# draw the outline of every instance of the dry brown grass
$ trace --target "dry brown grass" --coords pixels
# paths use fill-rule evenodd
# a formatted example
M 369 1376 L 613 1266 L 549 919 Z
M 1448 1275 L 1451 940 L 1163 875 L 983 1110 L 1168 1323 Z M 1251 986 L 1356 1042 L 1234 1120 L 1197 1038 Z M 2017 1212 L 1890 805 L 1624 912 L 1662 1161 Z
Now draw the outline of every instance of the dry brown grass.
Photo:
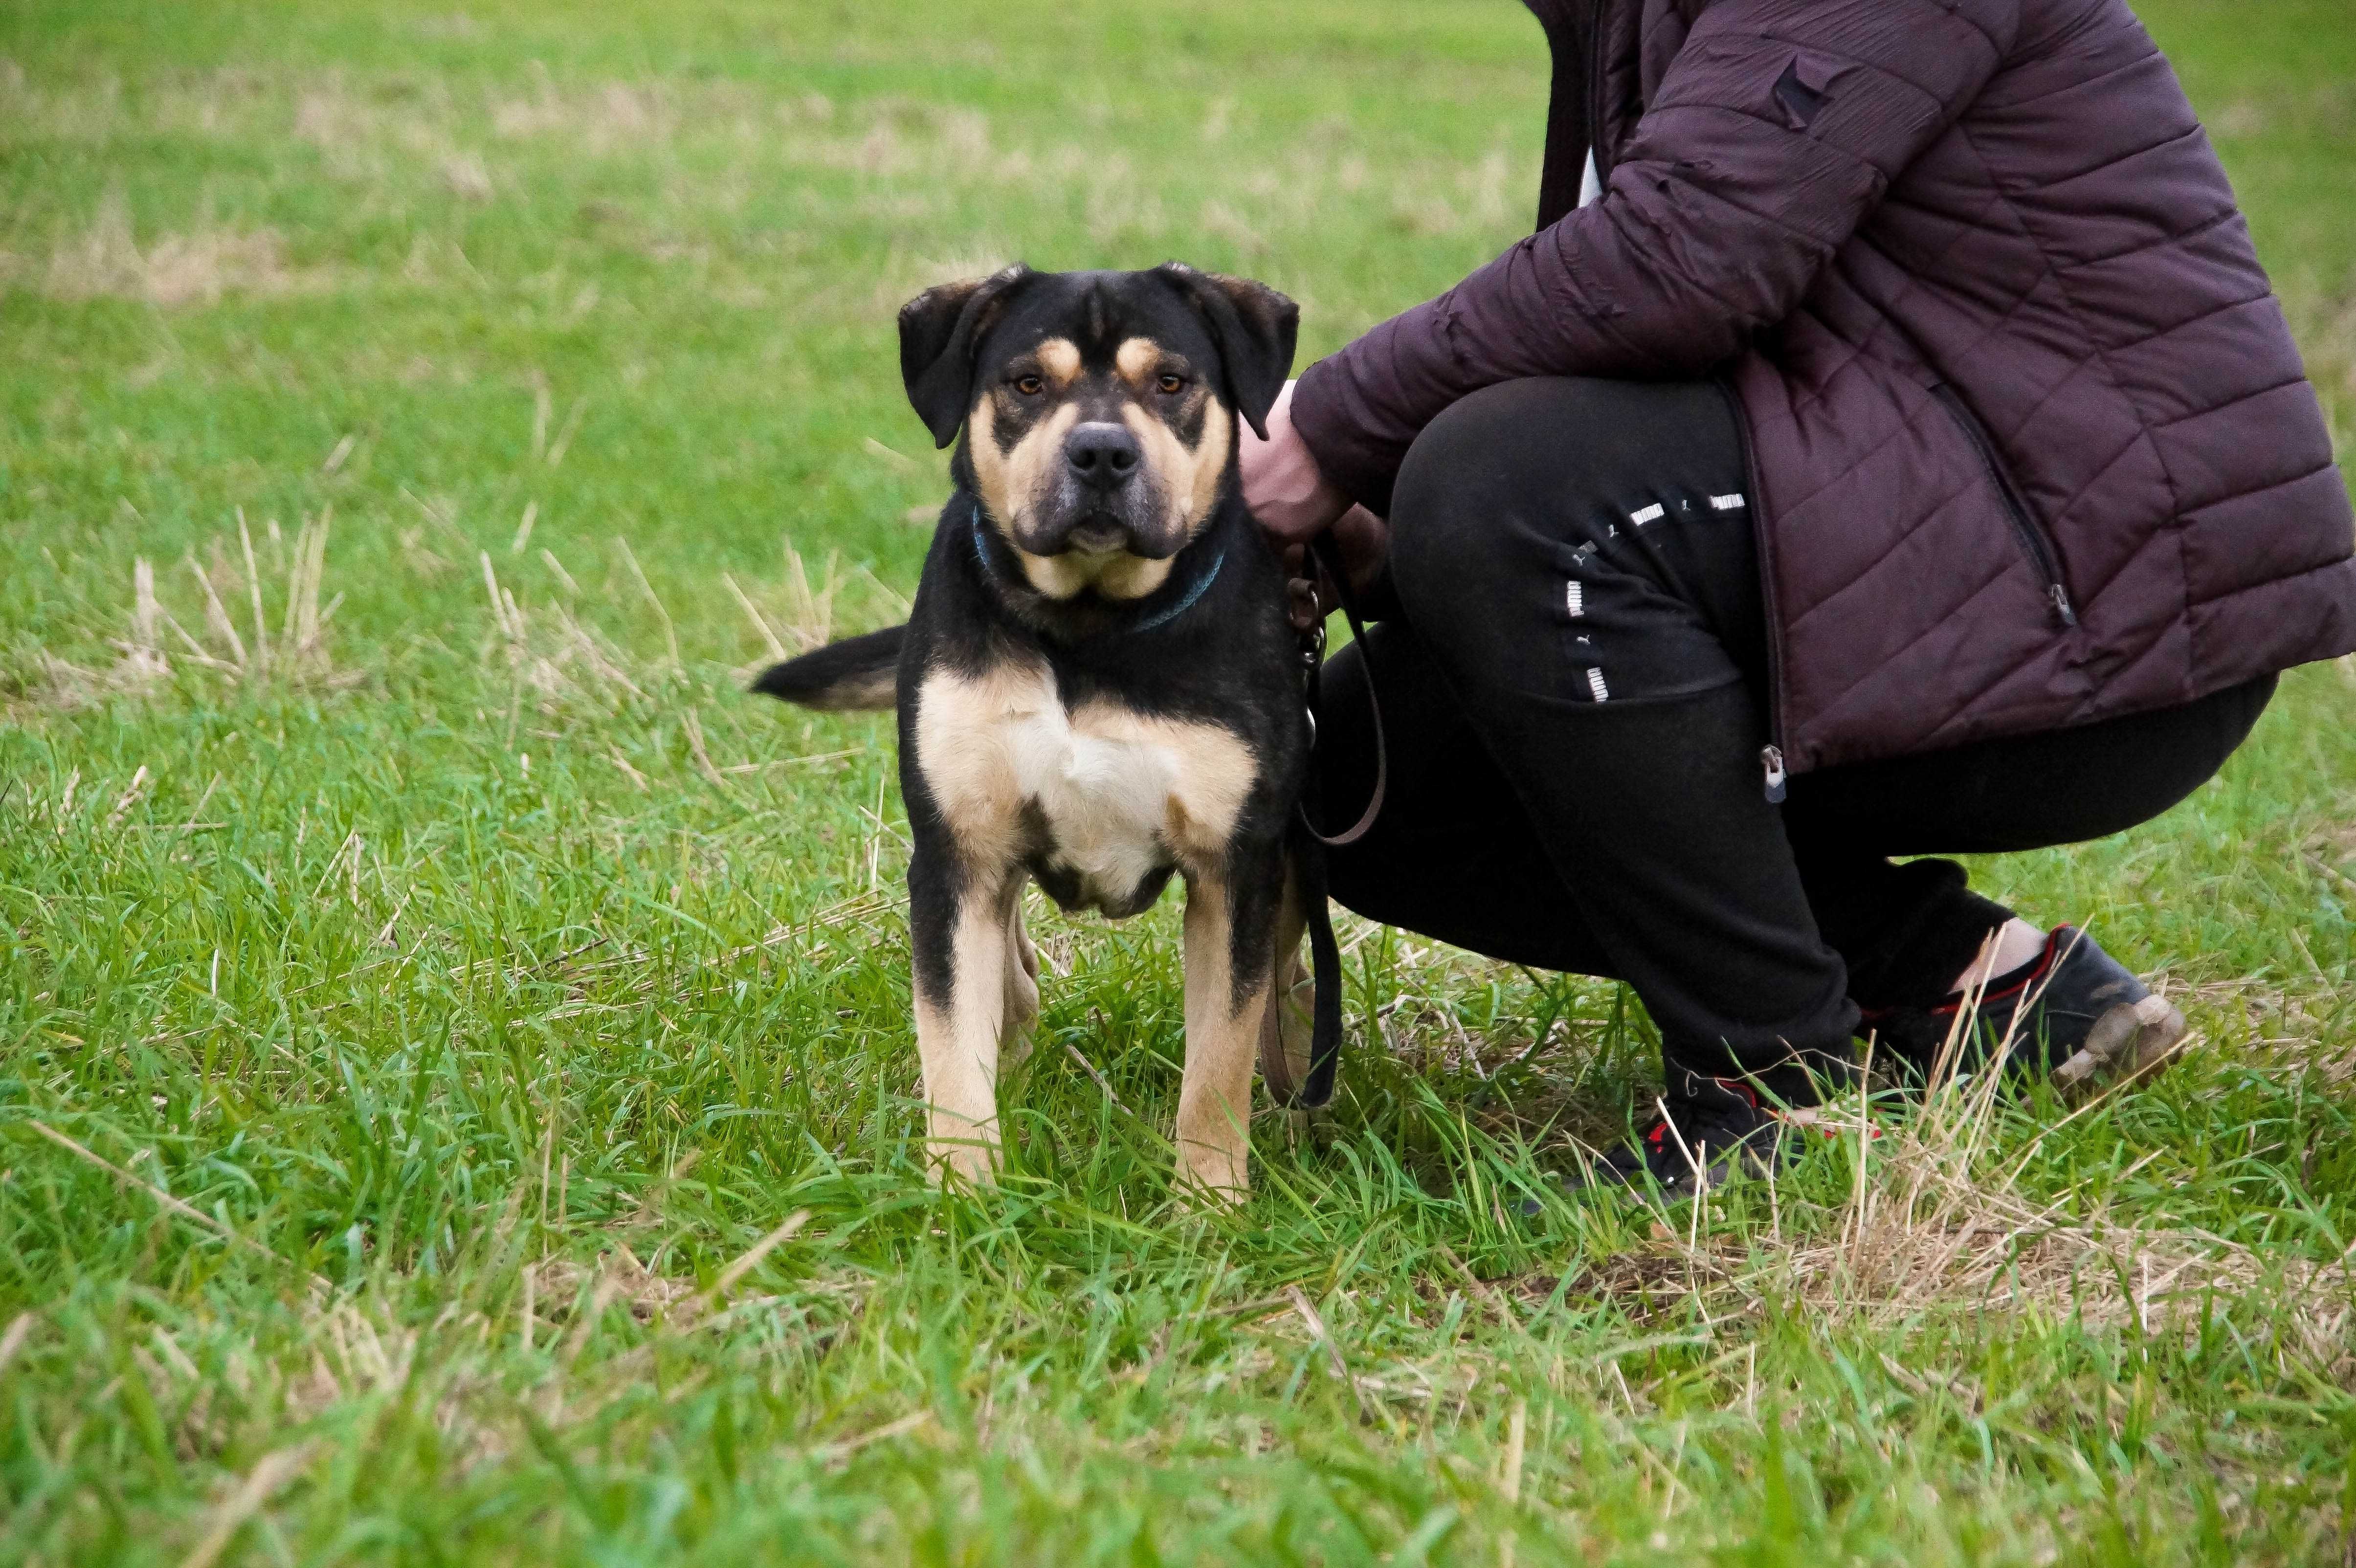
M 700 285 L 750 307 L 776 302 L 771 259 L 736 255 L 736 226 L 702 233 L 711 219 L 740 211 L 757 193 L 817 172 L 854 176 L 853 208 L 907 228 L 948 218 L 951 189 L 1068 190 L 1090 236 L 1108 245 L 1183 251 L 1208 235 L 1248 257 L 1289 255 L 1365 203 L 1375 174 L 1346 136 L 1321 138 L 1226 166 L 1215 195 L 1175 196 L 1148 169 L 1093 137 L 1087 112 L 1044 138 L 969 107 L 888 95 L 846 101 L 724 81 L 560 80 L 539 68 L 476 94 L 341 70 L 291 76 L 228 69 L 143 82 L 133 95 L 113 81 L 0 81 L 0 109 L 59 139 L 89 143 L 154 133 L 297 144 L 316 156 L 331 179 L 359 186 L 424 187 L 482 204 L 524 184 L 551 154 L 594 160 L 644 158 L 650 149 L 696 148 L 702 172 L 652 206 L 601 224 L 606 235 L 657 261 L 696 268 Z M 0 283 L 13 281 L 57 298 L 134 298 L 170 306 L 323 289 L 356 281 L 346 272 L 293 262 L 286 240 L 272 229 L 183 219 L 141 240 L 119 198 L 111 198 L 90 223 L 48 239 L 0 220 Z M 1534 175 L 1500 147 L 1469 159 L 1412 157 L 1386 165 L 1380 186 L 1397 228 L 1413 235 L 1508 236 L 1521 221 L 1519 193 Z M 992 270 L 1012 246 L 987 241 L 971 257 L 894 253 L 853 286 L 888 310 L 927 283 Z M 407 281 L 455 286 L 481 281 L 446 239 L 421 233 L 420 250 L 400 272 Z M 1205 150 L 1231 145 L 1220 113 L 1194 128 Z M 803 311 L 827 303 L 805 287 L 796 298 Z
M 479 551 L 478 562 L 493 620 L 490 656 L 506 664 L 520 692 L 532 692 L 545 712 L 571 702 L 610 710 L 626 698 L 644 698 L 648 688 L 631 675 L 629 667 L 638 663 L 642 677 L 648 671 L 611 640 L 578 619 L 568 606 L 559 603 L 527 609 L 512 592 L 501 584 L 488 551 Z
M 1767 1233 L 1709 1234 L 1708 1199 L 1654 1226 L 1655 1246 L 1606 1261 L 1580 1282 L 1584 1295 L 1629 1300 L 1644 1316 L 1698 1310 L 1705 1319 L 1742 1321 L 1769 1310 L 1804 1309 L 1814 1323 L 1893 1335 L 1956 1316 L 2078 1323 L 2164 1338 L 2195 1334 L 2211 1310 L 2283 1325 L 2283 1340 L 2314 1374 L 2344 1386 L 2356 1373 L 2356 1249 L 2327 1263 L 2269 1261 L 2249 1247 L 2169 1219 L 2137 1221 L 2074 1191 L 2042 1200 L 2024 1190 L 2022 1175 L 2059 1123 L 2024 1146 L 1997 1133 L 1998 1075 L 1989 1072 L 1936 1086 L 1918 1110 L 1894 1118 L 1860 1101 L 1823 1110 L 1815 1125 L 1853 1151 L 1855 1179 L 1844 1200 L 1831 1207 L 1785 1200 L 1772 1173 L 1766 1179 Z M 2100 1099 L 2066 1118 L 2091 1115 Z
M 545 72 L 540 72 L 530 92 L 519 96 L 493 95 L 487 107 L 495 133 L 504 139 L 561 138 L 600 155 L 665 144 L 674 137 L 684 115 L 693 115 L 700 125 L 708 112 L 735 111 L 732 127 L 755 111 L 757 101 L 747 90 L 727 84 L 705 83 L 684 106 L 670 85 L 612 81 L 560 89 Z M 790 106 L 781 109 L 779 118 L 792 119 Z M 815 100 L 830 112 L 831 104 Z
M 789 538 L 781 544 L 781 571 L 776 581 L 746 586 L 726 572 L 722 579 L 760 643 L 760 654 L 744 673 L 819 645 L 841 635 L 905 620 L 911 603 L 862 565 L 846 571 L 838 550 L 830 550 L 814 583 L 809 564 Z M 897 462 L 910 461 L 893 453 Z
M 489 170 L 480 154 L 469 151 L 451 153 L 441 160 L 440 171 L 443 181 L 454 193 L 470 201 L 489 201 L 495 194 L 495 186 Z
M 333 274 L 326 269 L 295 267 L 289 260 L 284 240 L 273 230 L 206 228 L 154 236 L 143 245 L 134 233 L 127 204 L 118 191 L 108 194 L 85 229 L 59 237 L 42 258 L 0 251 L 0 284 L 19 283 L 55 300 L 128 299 L 166 307 L 216 304 L 230 294 L 277 295 L 321 290 L 332 286 Z
M 1942 1310 L 2026 1315 L 2114 1327 L 2134 1324 L 2146 1332 L 2181 1331 L 2196 1324 L 2210 1299 L 2291 1309 L 2319 1365 L 2340 1374 L 2356 1367 L 2356 1338 L 2349 1334 L 2351 1280 L 2346 1257 L 2327 1265 L 2271 1268 L 2244 1246 L 2177 1224 L 2152 1226 L 2117 1218 L 2104 1204 L 2083 1205 L 2073 1193 L 2043 1202 L 2023 1194 L 2018 1179 L 2030 1153 L 1994 1157 L 1971 1088 L 1951 1092 L 1868 1143 L 1856 1189 L 1829 1234 L 1767 1253 L 1750 1278 L 1829 1317 L 1887 1329 Z
M 39 677 L 28 695 L 35 706 L 69 710 L 91 705 L 109 696 L 147 694 L 183 671 L 246 685 L 274 681 L 336 690 L 358 683 L 360 674 L 337 667 L 329 654 L 328 633 L 343 595 L 321 601 L 333 507 L 303 520 L 290 543 L 274 517 L 264 524 L 264 547 L 260 552 L 241 508 L 233 553 L 228 540 L 216 537 L 204 563 L 191 551 L 179 563 L 200 598 L 201 635 L 192 632 L 160 598 L 154 565 L 144 557 L 134 560 L 131 606 L 123 634 L 107 638 L 117 656 L 111 666 L 80 666 L 43 650 L 37 660 Z
M 697 1317 L 699 1291 L 692 1278 L 650 1273 L 626 1244 L 617 1243 L 590 1266 L 567 1258 L 551 1259 L 533 1266 L 534 1296 L 554 1331 L 569 1330 L 569 1339 L 581 1339 L 608 1307 L 622 1306 L 639 1325 L 664 1323 L 684 1328 Z

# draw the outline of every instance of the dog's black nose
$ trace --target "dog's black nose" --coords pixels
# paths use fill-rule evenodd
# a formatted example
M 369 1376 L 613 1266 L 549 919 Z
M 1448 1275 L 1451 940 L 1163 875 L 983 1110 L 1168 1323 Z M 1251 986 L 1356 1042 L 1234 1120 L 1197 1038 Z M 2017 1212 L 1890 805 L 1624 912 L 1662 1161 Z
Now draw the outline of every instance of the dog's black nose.
M 1136 472 L 1142 455 L 1138 441 L 1125 425 L 1108 421 L 1093 421 L 1077 425 L 1066 441 L 1066 460 L 1076 478 L 1086 486 L 1108 491 L 1125 484 Z

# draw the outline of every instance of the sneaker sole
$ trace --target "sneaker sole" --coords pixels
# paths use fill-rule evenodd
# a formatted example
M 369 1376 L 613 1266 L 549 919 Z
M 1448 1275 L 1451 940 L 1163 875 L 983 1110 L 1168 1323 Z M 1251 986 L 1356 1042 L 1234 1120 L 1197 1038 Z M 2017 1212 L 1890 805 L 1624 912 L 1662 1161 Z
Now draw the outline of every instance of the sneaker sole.
M 2147 996 L 2139 1001 L 2113 1008 L 2097 1019 L 2082 1049 L 2052 1071 L 2051 1080 L 2065 1100 L 2077 1103 L 2111 1088 L 2143 1083 L 2165 1072 L 2182 1053 L 2189 1028 L 2182 1013 L 2158 996 Z

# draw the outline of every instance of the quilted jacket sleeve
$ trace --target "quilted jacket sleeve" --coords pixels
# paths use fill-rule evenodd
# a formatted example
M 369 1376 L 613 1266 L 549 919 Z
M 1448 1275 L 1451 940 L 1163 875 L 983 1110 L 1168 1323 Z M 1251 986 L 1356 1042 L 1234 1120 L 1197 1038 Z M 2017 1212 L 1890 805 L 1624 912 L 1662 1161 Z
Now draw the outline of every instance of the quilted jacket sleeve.
M 1526 376 L 1576 374 L 1651 379 L 1699 375 L 1734 356 L 1757 331 L 1783 320 L 1898 174 L 1960 116 L 2016 41 L 2021 0 L 1718 0 L 1700 14 L 1611 170 L 1604 197 L 1522 241 L 1443 294 L 1384 323 L 1303 373 L 1291 411 L 1295 424 L 1332 480 L 1375 511 L 1387 511 L 1394 475 L 1415 434 L 1451 403 L 1484 386 Z

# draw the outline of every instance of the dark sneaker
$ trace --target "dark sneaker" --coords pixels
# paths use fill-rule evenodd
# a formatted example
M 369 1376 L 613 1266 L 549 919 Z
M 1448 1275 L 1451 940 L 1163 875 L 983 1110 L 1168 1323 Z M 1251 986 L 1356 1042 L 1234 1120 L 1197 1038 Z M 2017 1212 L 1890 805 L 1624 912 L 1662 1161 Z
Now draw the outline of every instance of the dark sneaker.
M 1951 1076 L 1976 1072 L 2008 1042 L 2008 1067 L 2021 1075 L 2045 1074 L 2066 1099 L 2082 1100 L 2114 1085 L 2142 1082 L 2165 1070 L 2181 1051 L 2188 1029 L 2183 1016 L 2076 927 L 2056 926 L 2036 963 L 1998 979 L 1979 999 L 1969 1037 L 1959 1040 L 1953 1064 L 1939 1063 L 1967 998 L 1954 997 L 1937 1008 L 1867 1009 L 1859 1027 L 1876 1036 L 1876 1052 L 1894 1061 L 1905 1077 L 1919 1085 L 1936 1068 Z
M 1664 1200 L 1676 1201 L 1721 1184 L 1740 1171 L 1763 1175 L 1772 1161 L 1789 1158 L 1800 1146 L 1792 1135 L 1801 1124 L 1803 1114 L 1780 1112 L 1741 1079 L 1688 1079 L 1687 1091 L 1633 1142 L 1596 1160 L 1584 1179 L 1574 1174 L 1566 1179 L 1569 1187 L 1614 1186 L 1640 1192 L 1656 1191 Z

